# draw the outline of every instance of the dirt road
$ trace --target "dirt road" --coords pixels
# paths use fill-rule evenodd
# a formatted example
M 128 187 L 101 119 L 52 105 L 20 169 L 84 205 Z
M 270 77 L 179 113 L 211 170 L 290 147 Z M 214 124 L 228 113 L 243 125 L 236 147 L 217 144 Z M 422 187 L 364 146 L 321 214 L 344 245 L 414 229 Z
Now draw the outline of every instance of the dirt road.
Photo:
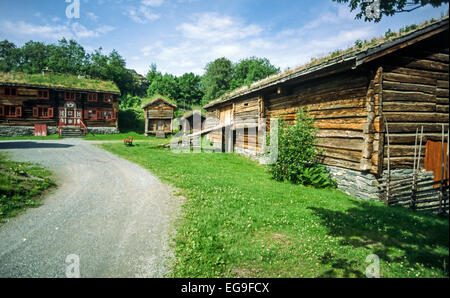
M 117 157 L 85 141 L 77 139 L 65 139 L 52 141 L 0 141 L 0 151 L 7 150 L 14 160 L 38 162 L 53 171 L 58 187 L 46 196 L 42 206 L 28 210 L 0 226 L 0 277 L 65 277 L 67 270 L 72 277 L 76 272 L 77 257 L 79 261 L 80 277 L 162 277 L 170 271 L 170 235 L 173 231 L 172 224 L 181 204 L 181 199 L 172 196 L 173 190 L 140 166 Z

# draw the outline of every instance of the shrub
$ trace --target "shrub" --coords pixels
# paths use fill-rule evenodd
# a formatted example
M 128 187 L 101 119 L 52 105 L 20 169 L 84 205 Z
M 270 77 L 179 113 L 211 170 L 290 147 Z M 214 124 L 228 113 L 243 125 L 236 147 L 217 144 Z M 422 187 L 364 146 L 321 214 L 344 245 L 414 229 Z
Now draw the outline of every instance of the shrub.
M 145 129 L 145 125 L 144 114 L 143 109 L 139 108 L 129 108 L 127 109 L 119 110 L 119 127 L 120 131 L 134 131 L 138 133 L 143 133 Z
M 321 152 L 315 145 L 317 130 L 314 126 L 314 120 L 307 111 L 299 109 L 296 118 L 296 124 L 288 126 L 285 122 L 280 120 L 279 126 L 278 145 L 278 161 L 268 167 L 269 172 L 275 180 L 282 181 L 288 181 L 295 184 L 310 185 L 320 188 L 331 187 L 335 185 L 322 165 L 318 163 L 318 156 Z

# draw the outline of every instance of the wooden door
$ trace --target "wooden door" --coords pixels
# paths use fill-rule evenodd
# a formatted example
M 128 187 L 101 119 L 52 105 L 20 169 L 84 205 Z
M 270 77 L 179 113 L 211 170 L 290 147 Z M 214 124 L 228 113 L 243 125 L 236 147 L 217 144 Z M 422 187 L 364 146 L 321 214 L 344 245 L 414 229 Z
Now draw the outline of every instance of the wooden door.
M 231 105 L 222 109 L 221 108 L 220 115 L 220 124 L 223 125 L 227 125 L 231 124 L 231 123 L 233 119 L 232 111 L 232 107 Z
M 164 131 L 164 124 L 162 120 L 158 120 L 157 125 L 157 131 Z
M 431 171 L 434 173 L 435 181 L 440 181 L 442 174 L 442 142 L 428 140 L 426 144 L 426 152 L 424 162 L 424 166 L 427 171 Z M 444 144 L 444 158 L 447 158 L 447 141 Z M 448 180 L 449 174 L 449 170 L 447 165 L 447 174 L 446 176 Z M 444 178 L 445 180 L 445 173 Z

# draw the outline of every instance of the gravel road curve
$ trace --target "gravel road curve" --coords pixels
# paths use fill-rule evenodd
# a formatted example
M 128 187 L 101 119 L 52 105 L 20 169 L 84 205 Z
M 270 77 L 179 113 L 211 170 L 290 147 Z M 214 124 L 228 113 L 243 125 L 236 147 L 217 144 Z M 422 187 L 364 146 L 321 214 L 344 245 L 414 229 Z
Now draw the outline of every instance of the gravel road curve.
M 65 261 L 69 255 L 79 256 L 80 277 L 165 277 L 170 270 L 170 242 L 173 223 L 182 203 L 182 198 L 173 196 L 174 190 L 161 182 L 149 172 L 141 167 L 118 157 L 95 146 L 91 143 L 80 139 L 64 139 L 52 141 L 0 141 L 0 150 L 10 152 L 10 156 L 16 161 L 30 161 L 40 163 L 54 172 L 58 187 L 48 194 L 40 207 L 30 209 L 0 225 L 0 277 L 66 277 L 66 268 L 73 268 L 73 259 Z

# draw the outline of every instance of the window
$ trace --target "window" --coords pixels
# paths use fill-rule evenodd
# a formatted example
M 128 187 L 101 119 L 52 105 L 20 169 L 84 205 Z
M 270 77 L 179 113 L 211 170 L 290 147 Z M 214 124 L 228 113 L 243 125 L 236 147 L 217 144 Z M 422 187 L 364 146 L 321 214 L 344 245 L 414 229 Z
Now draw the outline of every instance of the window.
M 36 118 L 53 118 L 53 108 L 47 107 L 33 107 L 33 117 Z
M 117 118 L 117 112 L 112 110 L 96 110 L 96 120 L 108 120 L 106 121 L 112 120 L 116 120 Z
M 66 91 L 64 97 L 65 100 L 71 100 L 75 101 L 76 99 L 76 93 L 74 92 L 70 92 Z
M 38 90 L 37 93 L 37 98 L 40 99 L 49 99 L 49 90 Z
M 4 87 L 4 95 L 13 97 L 17 96 L 17 88 L 15 87 Z
M 87 97 L 87 101 L 90 102 L 97 102 L 98 100 L 98 94 L 96 93 L 88 93 Z
M 105 102 L 112 103 L 113 101 L 113 95 L 108 94 L 104 94 L 103 98 L 103 102 Z
M 22 117 L 22 107 L 20 106 L 0 106 L 0 116 L 9 117 L 13 118 Z
M 84 111 L 84 119 L 89 120 L 97 120 L 97 110 L 95 109 L 88 109 Z

